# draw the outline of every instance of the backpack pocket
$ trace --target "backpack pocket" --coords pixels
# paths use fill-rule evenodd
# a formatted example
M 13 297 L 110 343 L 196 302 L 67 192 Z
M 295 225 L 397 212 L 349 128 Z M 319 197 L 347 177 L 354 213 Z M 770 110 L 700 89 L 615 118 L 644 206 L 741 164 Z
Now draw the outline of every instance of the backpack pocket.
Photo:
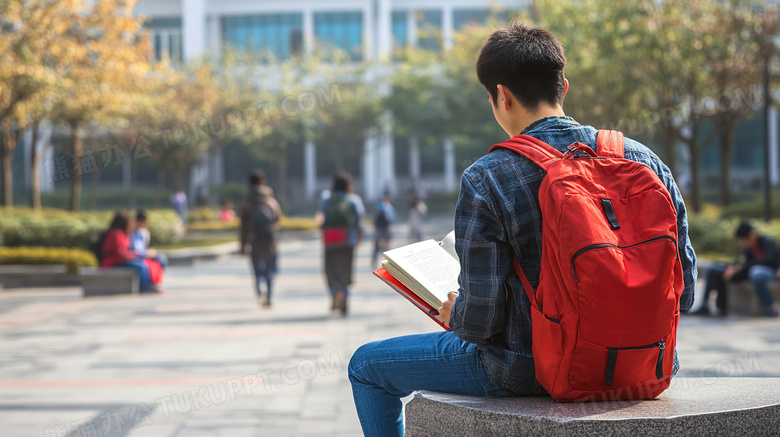
M 583 391 L 612 391 L 632 386 L 656 384 L 670 374 L 669 360 L 665 358 L 667 346 L 673 347 L 677 299 L 674 289 L 674 268 L 677 262 L 677 246 L 674 237 L 660 236 L 631 245 L 595 244 L 584 247 L 571 257 L 571 267 L 576 286 L 576 302 L 578 309 L 577 337 L 568 378 L 571 387 Z
M 672 326 L 677 305 L 674 287 L 674 269 L 677 259 L 676 241 L 670 236 L 661 236 L 627 246 L 607 244 L 594 244 L 581 249 L 571 257 L 571 267 L 576 286 L 576 302 L 578 306 L 578 336 L 594 343 L 618 347 L 631 347 L 656 342 L 663 338 Z
M 667 337 L 656 342 L 644 345 L 617 347 L 605 347 L 580 338 L 575 348 L 569 375 L 569 384 L 574 388 L 585 391 L 619 390 L 628 387 L 643 385 L 651 386 L 664 379 L 668 375 L 664 365 L 666 353 Z

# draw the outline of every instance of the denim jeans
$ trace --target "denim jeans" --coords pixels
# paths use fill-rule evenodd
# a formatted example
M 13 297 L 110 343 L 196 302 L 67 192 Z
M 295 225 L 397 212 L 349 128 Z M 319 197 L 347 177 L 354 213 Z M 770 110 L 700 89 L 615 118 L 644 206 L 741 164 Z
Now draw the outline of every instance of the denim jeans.
M 153 285 L 150 277 L 148 268 L 144 263 L 143 258 L 138 258 L 127 261 L 119 266 L 133 268 L 137 273 L 139 277 L 139 288 L 140 292 L 146 292 L 151 290 Z
M 770 267 L 762 265 L 755 265 L 748 270 L 748 278 L 752 284 L 759 298 L 762 305 L 766 308 L 770 307 L 774 301 L 768 289 L 768 283 L 775 279 L 776 270 Z
M 354 400 L 364 434 L 368 436 L 404 435 L 402 398 L 417 390 L 430 390 L 458 394 L 481 396 L 518 396 L 488 380 L 476 346 L 461 339 L 449 331 L 432 333 L 407 336 L 372 342 L 361 346 L 354 354 L 349 364 L 349 378 L 352 384 Z
M 277 260 L 276 255 L 268 256 L 253 251 L 251 254 L 251 261 L 253 270 L 255 277 L 255 282 L 256 292 L 258 297 L 262 297 L 262 283 L 265 282 L 267 291 L 267 299 L 270 303 L 272 291 L 273 280 L 277 270 Z

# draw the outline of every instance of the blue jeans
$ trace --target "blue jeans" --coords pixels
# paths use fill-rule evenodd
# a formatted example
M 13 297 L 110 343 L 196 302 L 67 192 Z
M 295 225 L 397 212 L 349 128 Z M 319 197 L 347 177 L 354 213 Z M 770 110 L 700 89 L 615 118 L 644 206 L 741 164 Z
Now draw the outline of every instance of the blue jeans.
M 261 285 L 264 281 L 267 288 L 267 301 L 270 302 L 271 298 L 273 280 L 277 270 L 277 259 L 276 255 L 270 255 L 270 256 L 253 251 L 251 254 L 251 261 L 255 277 L 256 292 L 258 297 L 262 296 Z
M 352 357 L 349 364 L 349 378 L 352 384 L 354 401 L 365 436 L 404 435 L 402 398 L 417 390 L 430 390 L 458 394 L 481 396 L 518 396 L 488 380 L 476 346 L 461 339 L 450 331 L 407 336 L 372 342 L 361 346 Z
M 748 270 L 748 278 L 752 284 L 760 300 L 762 305 L 766 308 L 770 307 L 774 302 L 774 301 L 768 289 L 768 283 L 775 279 L 776 270 L 770 267 L 762 265 L 755 265 Z
M 153 285 L 150 277 L 148 268 L 146 266 L 143 261 L 143 258 L 135 258 L 137 259 L 130 260 L 119 266 L 133 268 L 137 273 L 139 277 L 139 286 L 140 292 L 146 292 L 151 290 Z

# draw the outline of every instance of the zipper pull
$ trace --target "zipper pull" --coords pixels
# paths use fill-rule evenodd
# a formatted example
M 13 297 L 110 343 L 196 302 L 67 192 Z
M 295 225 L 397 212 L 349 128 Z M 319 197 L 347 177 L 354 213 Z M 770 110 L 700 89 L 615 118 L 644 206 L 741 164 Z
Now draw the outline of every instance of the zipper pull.
M 657 343 L 659 350 L 656 366 L 656 378 L 660 380 L 664 378 L 663 365 L 664 358 L 665 342 L 662 340 Z

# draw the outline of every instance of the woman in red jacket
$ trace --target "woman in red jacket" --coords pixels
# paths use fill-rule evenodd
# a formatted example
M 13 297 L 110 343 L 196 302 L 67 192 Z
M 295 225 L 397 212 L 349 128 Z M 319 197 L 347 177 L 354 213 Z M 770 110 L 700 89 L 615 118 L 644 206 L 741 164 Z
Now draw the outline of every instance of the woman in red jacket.
M 101 267 L 112 267 L 117 266 L 134 268 L 139 274 L 139 287 L 141 292 L 159 292 L 159 288 L 155 285 L 162 281 L 162 269 L 158 262 L 152 259 L 146 258 L 131 250 L 128 232 L 133 222 L 126 212 L 121 211 L 116 213 L 101 245 L 101 256 L 100 263 Z

